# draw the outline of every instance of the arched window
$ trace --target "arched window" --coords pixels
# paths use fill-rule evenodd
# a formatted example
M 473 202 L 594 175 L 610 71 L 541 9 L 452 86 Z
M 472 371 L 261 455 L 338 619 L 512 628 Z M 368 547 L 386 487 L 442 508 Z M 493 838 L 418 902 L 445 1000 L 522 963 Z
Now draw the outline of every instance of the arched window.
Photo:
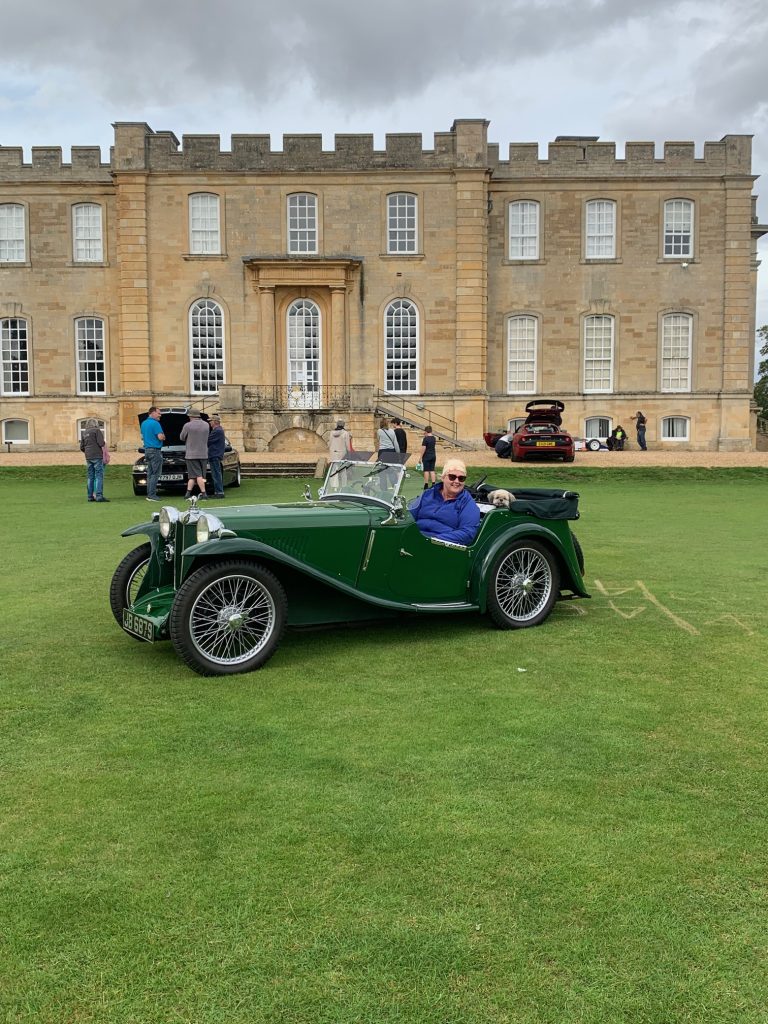
M 588 417 L 585 422 L 585 438 L 590 439 L 598 438 L 601 441 L 605 442 L 611 434 L 612 426 L 610 417 Z
M 314 302 L 306 299 L 295 300 L 288 309 L 287 324 L 289 406 L 297 408 L 318 408 L 320 403 L 321 369 L 321 327 L 320 310 Z
M 221 308 L 214 300 L 202 299 L 195 302 L 190 309 L 190 343 L 191 391 L 196 394 L 207 394 L 216 393 L 224 380 L 224 316 Z
M 9 419 L 2 422 L 2 443 L 29 444 L 29 425 L 28 421 L 19 419 Z
M 21 204 L 0 204 L 0 262 L 25 262 L 26 252 L 25 209 Z
M 593 315 L 584 318 L 584 392 L 612 392 L 613 386 L 614 317 L 609 315 Z
M 106 389 L 106 374 L 104 328 L 104 322 L 101 318 L 83 317 L 75 321 L 77 364 L 77 394 L 104 394 Z
M 288 196 L 287 210 L 288 214 L 288 254 L 316 254 L 318 250 L 317 209 L 317 196 L 307 193 L 298 193 Z
M 662 427 L 661 434 L 662 440 L 690 441 L 690 421 L 688 417 L 676 416 L 662 418 Z
M 537 341 L 538 321 L 534 316 L 523 315 L 510 317 L 507 322 L 507 390 L 509 394 L 533 394 L 536 390 Z
M 418 249 L 417 210 L 417 196 L 407 193 L 394 193 L 387 196 L 387 252 L 391 254 L 404 253 L 416 253 Z
M 586 204 L 586 235 L 585 258 L 590 259 L 611 259 L 616 257 L 616 203 L 611 200 L 592 200 Z
M 527 259 L 534 260 L 539 259 L 539 203 L 534 201 L 516 201 L 509 204 L 509 248 L 508 259 L 513 260 Z
M 89 418 L 84 418 L 77 421 L 77 438 L 79 442 L 82 438 Z M 98 428 L 101 430 L 106 442 L 107 440 L 106 422 L 104 420 L 96 418 Z
M 398 393 L 408 392 L 413 393 L 418 392 L 419 352 L 419 333 L 418 310 L 411 301 L 397 298 L 386 307 L 384 323 L 385 347 L 385 372 L 384 389 L 389 392 Z
M 72 211 L 73 261 L 78 262 L 103 262 L 102 209 L 100 205 L 92 203 L 81 203 L 73 206 Z
M 19 318 L 0 319 L 0 348 L 2 363 L 0 379 L 0 395 L 29 395 L 29 358 L 27 321 Z
M 665 202 L 664 207 L 664 256 L 675 258 L 692 258 L 693 252 L 694 203 L 686 199 L 673 199 Z
M 189 224 L 190 254 L 196 254 L 200 255 L 221 253 L 220 219 L 220 204 L 218 195 L 206 193 L 197 193 L 189 196 Z
M 662 324 L 661 390 L 668 392 L 689 392 L 691 388 L 691 364 L 693 317 L 683 312 L 664 315 Z

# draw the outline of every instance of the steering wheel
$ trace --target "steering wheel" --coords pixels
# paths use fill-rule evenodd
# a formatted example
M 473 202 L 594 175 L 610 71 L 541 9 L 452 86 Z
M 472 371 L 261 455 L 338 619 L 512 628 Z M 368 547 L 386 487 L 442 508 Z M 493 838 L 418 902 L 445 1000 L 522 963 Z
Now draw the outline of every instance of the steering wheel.
M 488 474 L 484 474 L 474 483 L 470 485 L 467 485 L 466 489 L 471 493 L 473 497 L 477 497 L 476 493 L 479 487 L 484 483 L 487 478 Z

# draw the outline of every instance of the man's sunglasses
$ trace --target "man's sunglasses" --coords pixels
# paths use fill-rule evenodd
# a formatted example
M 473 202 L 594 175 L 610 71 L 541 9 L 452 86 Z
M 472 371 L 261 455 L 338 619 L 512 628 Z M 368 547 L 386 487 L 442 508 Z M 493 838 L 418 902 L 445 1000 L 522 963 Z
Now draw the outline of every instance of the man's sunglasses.
M 449 480 L 453 482 L 458 481 L 464 483 L 467 476 L 458 474 L 448 473 L 447 476 Z

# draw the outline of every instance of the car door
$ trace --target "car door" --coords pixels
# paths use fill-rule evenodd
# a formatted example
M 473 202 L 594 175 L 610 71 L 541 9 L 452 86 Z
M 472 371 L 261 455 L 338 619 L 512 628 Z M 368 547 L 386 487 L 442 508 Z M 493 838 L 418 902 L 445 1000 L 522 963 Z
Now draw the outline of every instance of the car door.
M 371 594 L 411 604 L 464 603 L 467 599 L 467 588 L 471 555 L 468 548 L 436 541 L 423 535 L 409 514 L 403 521 L 373 529 L 369 538 L 367 555 L 363 562 L 359 578 L 359 589 Z

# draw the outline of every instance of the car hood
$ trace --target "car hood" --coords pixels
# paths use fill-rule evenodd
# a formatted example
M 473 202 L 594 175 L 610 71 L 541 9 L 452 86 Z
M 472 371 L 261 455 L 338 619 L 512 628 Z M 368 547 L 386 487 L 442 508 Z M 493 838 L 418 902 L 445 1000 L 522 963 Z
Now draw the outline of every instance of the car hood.
M 165 437 L 164 448 L 182 445 L 180 434 L 185 423 L 190 421 L 185 409 L 162 409 L 161 413 L 160 422 Z M 148 413 L 144 412 L 138 415 L 139 426 L 146 420 Z M 201 418 L 207 422 L 208 418 L 207 414 L 201 414 Z
M 372 517 L 383 519 L 389 511 L 383 507 L 365 505 L 357 502 L 334 501 L 312 502 L 301 501 L 294 503 L 232 506 L 204 505 L 200 506 L 204 514 L 209 512 L 217 517 L 225 527 L 234 531 L 240 536 L 272 530 L 281 530 L 345 527 L 359 525 L 369 526 Z

